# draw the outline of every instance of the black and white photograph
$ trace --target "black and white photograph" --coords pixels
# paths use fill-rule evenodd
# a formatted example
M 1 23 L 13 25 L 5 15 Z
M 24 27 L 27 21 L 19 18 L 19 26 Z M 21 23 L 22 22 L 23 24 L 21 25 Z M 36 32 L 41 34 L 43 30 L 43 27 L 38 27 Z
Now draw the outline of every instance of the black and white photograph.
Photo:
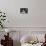
M 23 14 L 28 14 L 28 8 L 20 8 L 20 13 Z

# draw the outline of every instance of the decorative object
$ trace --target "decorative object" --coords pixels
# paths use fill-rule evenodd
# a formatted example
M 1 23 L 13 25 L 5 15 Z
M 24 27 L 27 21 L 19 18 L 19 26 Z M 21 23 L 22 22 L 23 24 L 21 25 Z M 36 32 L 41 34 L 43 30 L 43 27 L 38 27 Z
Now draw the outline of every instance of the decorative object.
M 6 19 L 6 16 L 4 12 L 0 11 L 0 27 L 3 28 L 4 27 L 4 23 Z
M 5 32 L 8 33 L 11 31 L 9 29 L 5 29 Z
M 28 12 L 28 8 L 20 8 L 20 13 L 23 14 L 27 14 Z
M 5 31 L 8 35 L 10 31 L 9 29 L 5 29 Z
M 1 44 L 4 46 L 13 46 L 13 40 L 10 36 L 9 38 L 9 33 L 6 34 L 8 35 L 4 35 L 5 39 L 6 40 L 1 39 Z

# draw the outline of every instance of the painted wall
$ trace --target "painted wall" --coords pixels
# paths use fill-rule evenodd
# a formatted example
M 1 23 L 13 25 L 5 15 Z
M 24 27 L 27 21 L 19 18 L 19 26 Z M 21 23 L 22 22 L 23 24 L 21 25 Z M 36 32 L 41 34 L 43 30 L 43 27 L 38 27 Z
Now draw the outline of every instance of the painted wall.
M 6 27 L 13 27 L 13 28 L 10 28 L 12 31 L 14 30 L 14 31 L 20 31 L 20 36 L 26 34 L 29 32 L 30 33 L 30 31 L 46 31 L 46 28 L 45 27 L 46 27 L 46 0 L 0 0 L 0 8 L 2 11 L 6 12 L 6 15 L 7 15 L 7 22 L 5 23 L 6 25 L 5 25 Z M 29 11 L 28 11 L 28 14 L 20 14 L 20 8 L 28 8 Z M 18 38 L 17 32 L 15 37 L 16 37 L 15 40 L 16 40 L 16 38 Z M 14 27 L 23 27 L 23 28 L 14 28 Z M 16 43 L 17 46 L 21 43 Z M 18 42 L 17 40 L 16 42 Z M 25 32 L 25 31 L 27 31 Z M 24 31 L 24 32 L 23 31 Z M 46 33 L 46 32 L 45 32 Z M 18 39 L 17 39 L 18 40 Z M 15 42 L 14 42 L 15 43 Z M 15 45 L 14 45 L 15 46 Z
M 1 10 L 6 12 L 8 22 L 7 22 L 6 26 L 9 27 L 46 27 L 46 0 L 0 0 L 0 8 Z M 20 8 L 28 8 L 29 12 L 28 14 L 20 14 Z
M 7 18 L 7 22 L 5 24 L 6 27 L 14 27 L 10 29 L 12 29 L 12 30 L 16 31 L 20 31 L 21 35 L 25 34 L 26 33 L 26 34 L 31 31 L 42 31 L 46 31 L 46 0 L 0 0 L 0 9 L 5 12 L 6 12 Z M 20 8 L 28 8 L 29 12 L 28 10 L 28 14 L 20 14 Z M 23 27 L 21 28 L 15 28 L 16 27 Z M 19 35 L 16 34 L 16 37 L 19 38 L 17 36 Z M 24 31 L 25 33 L 22 32 Z M 26 31 L 27 32 L 25 32 L 25 31 Z M 17 39 L 17 40 L 18 40 L 19 39 Z M 46 32 L 45 32 L 45 33 L 46 33 Z

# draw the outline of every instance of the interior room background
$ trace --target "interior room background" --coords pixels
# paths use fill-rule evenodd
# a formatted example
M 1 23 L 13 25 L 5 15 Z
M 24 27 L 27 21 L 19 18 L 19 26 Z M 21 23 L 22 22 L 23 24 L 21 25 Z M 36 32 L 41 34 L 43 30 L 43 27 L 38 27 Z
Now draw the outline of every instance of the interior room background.
M 23 31 L 27 31 L 25 32 L 27 35 L 27 32 L 36 31 L 46 31 L 46 0 L 0 0 L 0 10 L 4 11 L 5 13 L 6 11 L 6 14 L 8 22 L 6 22 L 5 27 L 7 27 L 7 28 L 11 30 L 9 31 L 16 31 L 20 33 L 15 33 L 15 37 L 20 38 L 18 37 L 22 35 L 20 34 L 24 34 Z M 20 8 L 28 8 L 28 14 L 20 14 Z M 16 38 L 15 39 L 16 41 Z M 18 39 L 17 38 L 17 40 L 18 40 Z M 19 45 L 20 45 L 20 44 L 19 43 Z

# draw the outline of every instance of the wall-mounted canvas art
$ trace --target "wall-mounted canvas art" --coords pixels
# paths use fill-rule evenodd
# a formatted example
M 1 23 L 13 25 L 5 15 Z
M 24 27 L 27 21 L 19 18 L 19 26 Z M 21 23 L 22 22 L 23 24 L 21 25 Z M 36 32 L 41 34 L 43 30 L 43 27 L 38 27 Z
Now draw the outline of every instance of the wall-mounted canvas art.
M 20 8 L 20 13 L 23 14 L 28 14 L 28 8 Z

